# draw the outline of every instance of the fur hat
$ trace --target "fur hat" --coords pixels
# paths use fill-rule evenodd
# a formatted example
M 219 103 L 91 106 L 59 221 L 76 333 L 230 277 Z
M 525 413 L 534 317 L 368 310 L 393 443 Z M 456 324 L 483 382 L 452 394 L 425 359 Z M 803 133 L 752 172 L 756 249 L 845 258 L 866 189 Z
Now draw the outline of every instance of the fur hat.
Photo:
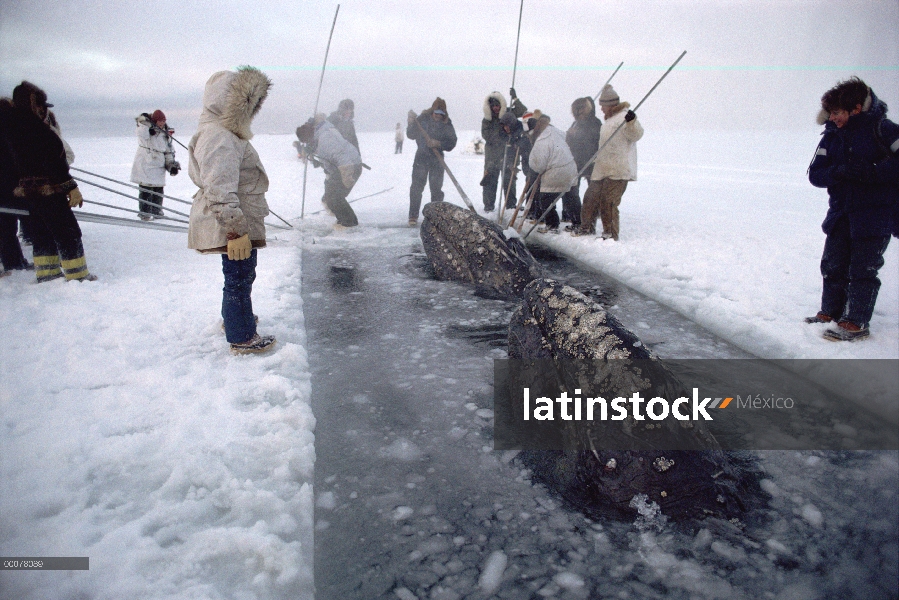
M 47 94 L 41 89 L 35 85 L 27 81 L 23 81 L 14 89 L 12 98 L 15 106 L 21 110 L 34 112 L 34 108 L 41 107 L 52 107 L 52 104 L 47 103 Z
M 439 97 L 437 97 L 432 104 L 431 108 L 432 112 L 441 111 L 448 117 L 447 106 L 445 100 Z
M 618 94 L 610 84 L 606 84 L 603 88 L 599 98 L 599 102 L 601 106 L 616 106 L 620 101 Z
M 344 99 L 339 102 L 338 110 L 349 110 L 354 111 L 354 104 L 353 100 L 349 99 Z
M 165 114 L 161 110 L 157 109 L 152 114 L 150 119 L 154 122 L 164 122 L 167 120 Z

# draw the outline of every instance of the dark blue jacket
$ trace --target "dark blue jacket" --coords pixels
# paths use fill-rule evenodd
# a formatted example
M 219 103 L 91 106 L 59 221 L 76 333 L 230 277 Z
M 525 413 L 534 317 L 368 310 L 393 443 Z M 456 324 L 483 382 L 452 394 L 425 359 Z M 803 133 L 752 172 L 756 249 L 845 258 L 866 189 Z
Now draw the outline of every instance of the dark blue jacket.
M 850 117 L 841 129 L 828 120 L 808 172 L 810 182 L 817 187 L 827 188 L 829 195 L 829 209 L 822 225 L 823 232 L 829 234 L 838 219 L 846 215 L 849 219 L 851 238 L 856 238 L 897 234 L 899 210 L 899 126 L 885 118 L 888 107 L 871 92 L 872 102 L 867 110 Z M 845 180 L 835 175 L 840 165 L 848 165 L 850 161 L 874 165 L 874 178 L 869 182 Z
M 441 142 L 441 147 L 438 151 L 441 155 L 452 150 L 457 145 L 457 136 L 451 120 L 447 117 L 445 121 L 436 121 L 430 116 L 434 109 L 430 108 L 422 112 L 416 119 L 430 138 Z M 439 162 L 434 153 L 427 145 L 425 137 L 421 133 L 419 126 L 411 122 L 407 127 L 406 133 L 408 138 L 417 141 L 417 151 L 413 161 L 426 164 Z

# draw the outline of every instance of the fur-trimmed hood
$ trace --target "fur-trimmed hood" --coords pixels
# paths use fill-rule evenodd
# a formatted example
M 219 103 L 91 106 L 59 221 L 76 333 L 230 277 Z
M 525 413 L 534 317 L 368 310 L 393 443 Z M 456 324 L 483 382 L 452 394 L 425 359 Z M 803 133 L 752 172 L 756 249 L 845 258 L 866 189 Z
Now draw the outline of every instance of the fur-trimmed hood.
M 862 112 L 868 112 L 877 119 L 885 118 L 888 110 L 887 104 L 877 97 L 869 86 L 867 96 L 862 106 Z M 817 124 L 822 125 L 826 125 L 829 121 L 829 113 L 822 108 L 818 113 L 816 119 Z
M 613 116 L 623 111 L 629 110 L 630 106 L 629 102 L 621 102 L 614 106 L 611 110 L 608 117 L 605 118 L 608 120 Z
M 500 102 L 500 109 L 498 118 L 502 116 L 507 111 L 507 104 L 505 99 L 501 93 L 497 91 L 493 91 L 485 97 L 483 104 L 483 109 L 484 119 L 489 121 L 493 118 L 489 102 L 492 97 Z
M 200 123 L 216 122 L 242 140 L 250 140 L 253 136 L 250 126 L 254 117 L 258 113 L 272 83 L 264 73 L 253 67 L 241 67 L 236 71 L 221 71 L 212 75 L 206 84 L 203 101 L 203 112 L 200 118 Z

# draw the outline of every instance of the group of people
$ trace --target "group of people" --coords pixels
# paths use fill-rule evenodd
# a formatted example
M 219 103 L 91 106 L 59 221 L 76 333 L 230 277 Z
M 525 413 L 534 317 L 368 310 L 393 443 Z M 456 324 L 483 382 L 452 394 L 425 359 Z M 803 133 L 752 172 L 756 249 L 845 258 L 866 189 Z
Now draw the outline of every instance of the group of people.
M 494 212 L 498 191 L 506 208 L 515 208 L 529 191 L 533 193 L 528 216 L 544 223 L 543 232 L 558 233 L 562 220 L 571 223 L 566 229 L 576 236 L 595 235 L 597 218 L 601 219 L 603 239 L 619 240 L 619 204 L 629 181 L 637 180 L 636 142 L 643 136 L 643 129 L 627 102 L 621 102 L 612 85 L 606 85 L 599 96 L 600 107 L 606 121 L 605 129 L 597 117 L 593 97 L 579 98 L 572 103 L 572 111 L 575 121 L 565 134 L 551 124 L 551 118 L 537 110 L 529 112 L 514 90 L 510 89 L 511 104 L 496 90 L 484 99 L 481 132 L 484 142 L 485 166 L 481 181 L 484 212 Z M 456 146 L 456 134 L 442 98 L 437 98 L 431 107 L 418 115 L 410 110 L 406 135 L 418 144 L 414 160 L 410 196 L 409 226 L 417 225 L 424 186 L 429 182 L 432 201 L 443 201 L 442 185 L 444 169 L 443 154 Z M 525 175 L 525 194 L 516 201 L 516 178 L 520 166 Z M 581 177 L 587 177 L 589 181 L 582 206 L 579 191 Z M 554 208 L 559 198 L 562 202 L 562 219 Z M 597 150 L 605 145 L 604 151 L 597 155 Z
M 822 227 L 826 237 L 821 263 L 823 286 L 821 308 L 807 323 L 834 323 L 823 337 L 837 341 L 865 339 L 880 285 L 877 275 L 892 234 L 899 237 L 899 126 L 886 118 L 887 107 L 862 80 L 853 77 L 828 90 L 822 98 L 819 121 L 825 128 L 808 173 L 811 184 L 828 189 L 830 205 Z M 516 206 L 515 177 L 520 163 L 534 199 L 532 217 L 544 220 L 543 231 L 558 232 L 561 221 L 552 204 L 562 199 L 562 216 L 574 236 L 595 235 L 597 217 L 602 223 L 602 238 L 617 240 L 620 232 L 618 208 L 629 181 L 637 180 L 636 144 L 644 130 L 627 102 L 622 102 L 612 86 L 606 84 L 598 98 L 604 124 L 597 118 L 592 97 L 579 98 L 572 103 L 574 122 L 565 134 L 552 125 L 549 115 L 530 113 L 511 88 L 511 106 L 498 91 L 486 97 L 481 131 L 486 142 L 484 175 L 482 179 L 484 211 L 494 210 L 500 180 L 507 209 Z M 251 297 L 259 248 L 265 247 L 268 178 L 252 143 L 251 123 L 272 86 L 268 77 L 256 68 L 217 72 L 206 83 L 199 126 L 189 145 L 189 176 L 198 189 L 191 210 L 187 246 L 200 252 L 221 254 L 224 285 L 221 311 L 226 338 L 236 353 L 262 352 L 274 346 L 275 337 L 258 335 Z M 83 281 L 96 279 L 87 269 L 80 229 L 71 208 L 81 206 L 83 198 L 68 168 L 74 156 L 61 134 L 44 90 L 23 81 L 10 98 L 0 98 L 0 255 L 5 269 L 34 269 L 39 282 L 60 278 Z M 303 155 L 326 171 L 324 204 L 345 228 L 359 223 L 346 198 L 364 168 L 353 121 L 354 103 L 346 98 L 331 116 L 317 115 L 296 130 Z M 444 154 L 456 147 L 457 137 L 444 100 L 439 97 L 422 113 L 409 112 L 404 136 L 417 142 L 410 191 L 409 226 L 417 225 L 424 187 L 429 184 L 431 201 L 443 201 Z M 141 189 L 140 217 L 150 219 L 161 214 L 163 177 L 179 171 L 164 113 L 160 110 L 136 117 L 139 146 L 131 178 Z M 26 262 L 16 235 L 17 220 L 27 215 L 33 242 L 33 264 Z M 582 204 L 579 196 L 580 177 L 589 178 Z M 403 150 L 398 123 L 396 152 Z

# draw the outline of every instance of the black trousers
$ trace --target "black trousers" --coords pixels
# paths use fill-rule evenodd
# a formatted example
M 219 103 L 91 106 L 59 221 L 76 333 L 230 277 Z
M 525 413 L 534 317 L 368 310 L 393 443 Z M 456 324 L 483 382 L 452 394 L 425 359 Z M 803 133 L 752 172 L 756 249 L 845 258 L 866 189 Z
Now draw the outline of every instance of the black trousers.
M 412 180 L 410 191 L 410 201 L 409 220 L 417 219 L 419 215 L 424 187 L 428 182 L 430 189 L 431 201 L 443 201 L 444 197 L 442 190 L 444 175 L 444 168 L 435 158 L 422 160 L 421 161 L 417 155 L 413 163 Z
M 29 210 L 32 216 L 33 234 L 33 252 L 37 281 L 46 281 L 64 275 L 68 279 L 83 279 L 89 275 L 86 264 L 81 237 L 81 231 L 65 194 L 57 194 L 52 196 L 35 198 L 29 201 Z
M 162 216 L 162 209 L 161 207 L 163 199 L 161 195 L 156 194 L 163 194 L 163 187 L 155 187 L 139 185 L 139 211 L 143 214 L 157 216 Z
M 24 256 L 17 236 L 18 222 L 20 216 L 8 213 L 0 212 L 0 261 L 5 269 L 9 270 L 26 268 L 28 263 Z M 23 210 L 28 210 L 25 204 L 10 200 L 2 202 L 1 207 Z
M 881 284 L 877 275 L 879 270 L 884 264 L 883 255 L 890 241 L 890 235 L 859 238 L 855 239 L 851 237 L 848 217 L 843 217 L 837 221 L 826 239 L 821 261 L 821 270 L 823 281 L 821 312 L 838 321 L 849 321 L 863 328 L 867 327 L 871 318 Z

